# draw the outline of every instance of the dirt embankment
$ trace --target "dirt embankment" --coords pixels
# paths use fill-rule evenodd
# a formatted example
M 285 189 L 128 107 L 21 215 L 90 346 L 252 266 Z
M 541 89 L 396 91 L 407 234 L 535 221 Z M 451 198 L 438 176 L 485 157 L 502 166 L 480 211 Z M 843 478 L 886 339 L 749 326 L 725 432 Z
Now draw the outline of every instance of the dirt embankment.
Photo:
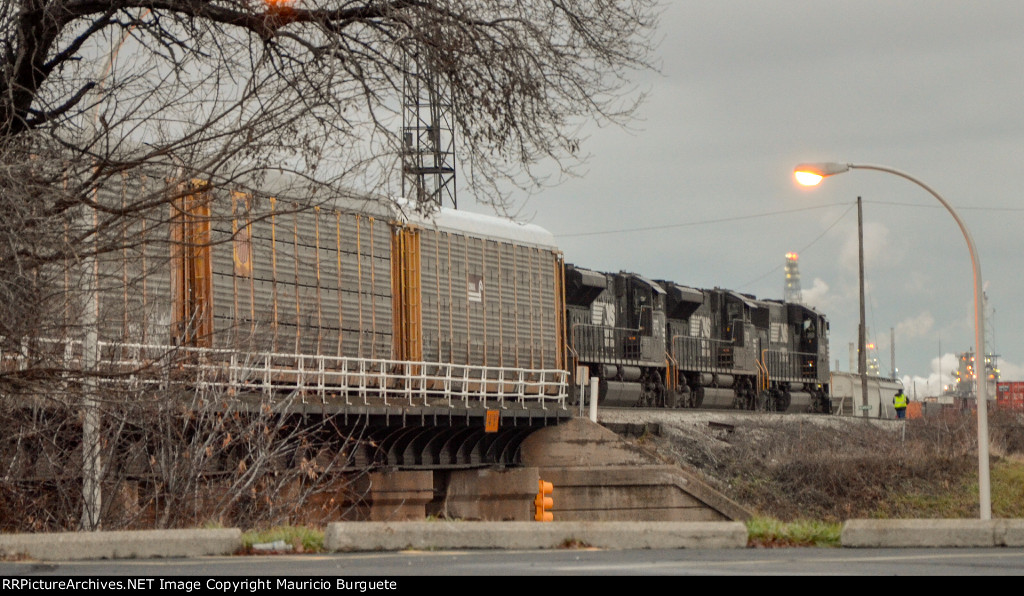
M 622 433 L 663 460 L 693 470 L 722 493 L 758 514 L 786 521 L 805 519 L 837 521 L 854 517 L 922 517 L 922 503 L 936 502 L 971 486 L 977 475 L 977 435 L 973 417 L 965 413 L 900 422 L 805 414 L 776 414 L 724 411 L 720 412 L 613 410 L 599 412 L 599 422 Z M 1007 417 L 990 416 L 993 457 L 1024 453 L 1024 427 L 1018 417 Z M 965 505 L 970 516 L 970 497 Z M 933 516 L 951 516 L 940 511 Z

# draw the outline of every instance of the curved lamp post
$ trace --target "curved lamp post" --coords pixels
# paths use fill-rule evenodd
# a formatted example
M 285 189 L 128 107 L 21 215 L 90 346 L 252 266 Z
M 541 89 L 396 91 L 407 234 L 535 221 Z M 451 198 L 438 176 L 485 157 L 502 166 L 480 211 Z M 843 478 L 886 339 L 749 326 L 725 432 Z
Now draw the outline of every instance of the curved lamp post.
M 885 172 L 902 177 L 920 186 L 938 200 L 951 214 L 965 237 L 972 262 L 974 281 L 975 335 L 976 353 L 975 372 L 978 427 L 979 487 L 980 507 L 980 518 L 984 520 L 991 519 L 991 506 L 989 464 L 989 442 L 987 412 L 987 393 L 985 353 L 983 332 L 984 328 L 984 318 L 982 302 L 982 278 L 978 254 L 972 237 L 967 227 L 949 203 L 934 190 L 919 180 L 901 171 L 884 166 L 843 163 L 803 163 L 794 168 L 794 176 L 799 183 L 805 186 L 815 186 L 826 177 L 845 172 L 851 169 L 864 169 Z

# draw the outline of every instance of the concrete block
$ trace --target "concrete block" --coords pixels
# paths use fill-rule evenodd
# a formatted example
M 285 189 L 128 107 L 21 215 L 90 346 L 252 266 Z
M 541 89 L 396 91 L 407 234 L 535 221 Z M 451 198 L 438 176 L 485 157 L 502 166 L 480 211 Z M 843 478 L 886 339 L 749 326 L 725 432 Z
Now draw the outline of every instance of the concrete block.
M 599 520 L 616 519 L 623 521 L 661 520 L 686 522 L 703 521 L 743 521 L 752 516 L 749 512 L 678 467 L 661 465 L 624 466 L 540 468 L 540 476 L 554 484 L 554 506 L 552 510 L 556 520 Z
M 523 465 L 541 467 L 570 467 L 585 466 L 590 467 L 636 465 L 659 463 L 653 457 L 627 442 L 614 432 L 585 418 L 576 418 L 556 426 L 550 426 L 533 433 L 519 446 Z
M 33 559 L 50 561 L 212 556 L 234 554 L 241 546 L 241 529 L 210 529 L 184 530 L 163 530 L 21 534 L 0 534 L 0 556 L 9 557 L 27 556 Z
M 464 520 L 514 521 L 532 521 L 534 513 L 533 501 L 538 489 L 538 470 L 531 467 L 502 470 L 482 469 L 455 471 L 450 472 L 442 510 L 446 517 Z
M 426 505 L 433 499 L 433 475 L 431 471 L 395 471 L 393 472 L 372 472 L 361 476 L 354 481 L 350 490 L 359 509 L 362 518 L 374 521 L 389 521 L 422 520 L 426 519 Z
M 995 521 L 995 540 L 996 546 L 1015 547 L 1024 547 L 1024 519 L 1000 519 Z
M 861 519 L 845 521 L 841 533 L 841 543 L 843 547 L 989 547 L 998 546 L 996 539 L 996 522 L 991 520 L 951 519 L 904 519 L 874 520 Z
M 742 522 L 464 522 L 434 521 L 428 522 L 381 523 L 373 522 L 343 522 L 329 524 L 325 533 L 325 548 L 331 551 L 378 551 L 468 549 L 542 549 L 576 547 L 587 547 L 611 549 L 744 548 L 747 542 L 747 530 Z

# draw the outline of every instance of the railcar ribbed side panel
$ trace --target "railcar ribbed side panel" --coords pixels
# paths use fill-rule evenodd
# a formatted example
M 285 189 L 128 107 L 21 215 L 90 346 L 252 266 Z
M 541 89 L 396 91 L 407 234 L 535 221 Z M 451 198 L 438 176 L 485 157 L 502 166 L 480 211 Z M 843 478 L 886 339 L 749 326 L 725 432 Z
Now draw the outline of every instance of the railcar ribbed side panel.
M 95 228 L 81 249 L 86 252 L 96 247 L 117 247 L 111 250 L 102 250 L 95 256 L 96 274 L 84 270 L 82 266 L 86 261 L 67 262 L 63 264 L 67 302 L 66 323 L 71 329 L 80 320 L 87 301 L 87 287 L 94 286 L 98 293 L 97 330 L 101 341 L 128 344 L 165 344 L 170 341 L 173 322 L 172 310 L 170 219 L 171 215 L 166 205 L 161 204 L 157 207 L 138 212 L 133 218 L 115 218 L 116 225 L 108 226 L 101 216 L 82 221 L 80 225 Z M 126 179 L 114 181 L 100 189 L 96 197 L 97 202 L 111 209 L 117 209 L 141 200 L 151 193 L 165 194 L 165 185 L 160 178 Z
M 302 209 L 275 201 L 253 205 L 246 215 L 218 220 L 214 233 L 214 317 L 218 347 L 242 347 L 264 351 L 371 358 L 390 358 L 392 354 L 392 317 L 390 227 L 387 222 L 360 214 L 324 209 Z M 251 250 L 251 275 L 239 275 L 236 264 L 240 251 Z M 249 228 L 248 247 L 236 230 Z
M 183 193 L 195 205 L 209 205 L 209 211 L 184 207 L 182 201 L 154 209 L 111 230 L 104 229 L 99 242 L 116 241 L 124 247 L 98 255 L 99 331 L 101 341 L 153 344 L 187 344 L 261 352 L 297 353 L 370 358 L 392 358 L 391 226 L 387 219 L 339 209 L 305 207 L 264 197 L 253 197 L 218 189 L 198 194 Z M 103 187 L 96 199 L 115 207 L 151 190 L 143 178 Z M 86 273 L 79 264 L 64 264 L 66 288 L 78 290 Z M 71 303 L 86 301 L 70 298 L 66 318 L 73 322 L 82 308 Z M 212 328 L 200 329 L 197 322 L 208 308 Z M 210 280 L 193 279 L 208 267 Z M 165 193 L 165 187 L 154 180 L 152 188 Z M 189 231 L 194 228 L 205 232 L 205 237 Z
M 557 252 L 493 238 L 486 238 L 450 231 L 425 228 L 422 233 L 421 254 L 421 272 L 423 353 L 425 360 L 477 365 L 531 368 L 554 368 L 561 365 L 558 318 L 555 312 L 561 305 L 556 275 L 560 262 Z

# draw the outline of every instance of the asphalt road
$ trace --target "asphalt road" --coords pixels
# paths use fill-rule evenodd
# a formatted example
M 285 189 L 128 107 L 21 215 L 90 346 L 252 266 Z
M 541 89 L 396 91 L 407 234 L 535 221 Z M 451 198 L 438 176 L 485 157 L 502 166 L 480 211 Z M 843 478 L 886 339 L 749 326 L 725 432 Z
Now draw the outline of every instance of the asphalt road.
M 710 576 L 965 576 L 1024 575 L 1024 549 L 992 548 L 909 548 L 891 549 L 810 548 L 745 549 L 599 550 L 570 549 L 538 550 L 409 551 L 368 553 L 337 553 L 317 555 L 226 556 L 177 559 L 115 560 L 60 562 L 0 562 L 0 577 L 8 579 L 82 578 L 107 581 L 136 582 L 135 587 L 183 592 L 259 593 L 295 589 L 309 590 L 339 589 L 370 592 L 422 591 L 424 584 L 417 578 L 428 577 L 463 578 L 467 586 L 480 586 L 479 577 L 504 577 L 515 586 L 518 579 L 539 576 L 614 577 L 657 575 Z M 189 581 L 188 586 L 160 584 L 168 578 Z

